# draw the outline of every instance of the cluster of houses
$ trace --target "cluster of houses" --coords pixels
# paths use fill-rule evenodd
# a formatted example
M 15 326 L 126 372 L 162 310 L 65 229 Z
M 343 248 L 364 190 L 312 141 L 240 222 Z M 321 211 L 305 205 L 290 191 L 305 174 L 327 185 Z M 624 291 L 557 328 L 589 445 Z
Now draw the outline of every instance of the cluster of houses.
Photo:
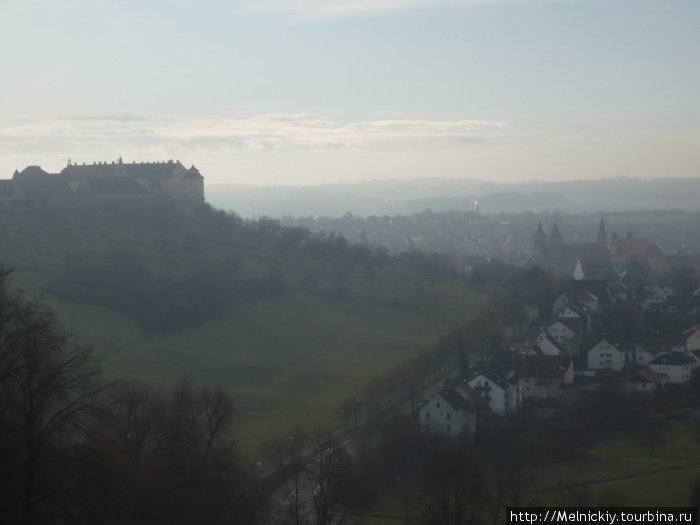
M 674 302 L 678 298 L 670 287 L 655 287 L 647 292 L 645 300 L 632 304 L 615 296 L 615 287 L 604 281 L 592 280 L 573 281 L 570 293 L 561 295 L 554 303 L 551 317 L 543 322 L 538 320 L 516 341 L 512 342 L 508 359 L 498 365 L 476 370 L 456 384 L 447 382 L 442 391 L 424 404 L 419 411 L 420 428 L 423 433 L 435 435 L 474 435 L 479 414 L 503 416 L 516 411 L 526 402 L 552 401 L 559 399 L 563 386 L 573 384 L 576 377 L 585 382 L 614 377 L 629 391 L 653 392 L 672 384 L 687 383 L 700 363 L 700 325 L 694 325 L 679 333 L 660 333 L 644 325 L 644 316 L 659 310 L 659 306 Z M 700 299 L 700 287 L 693 295 Z M 661 309 L 665 313 L 678 313 L 673 310 Z

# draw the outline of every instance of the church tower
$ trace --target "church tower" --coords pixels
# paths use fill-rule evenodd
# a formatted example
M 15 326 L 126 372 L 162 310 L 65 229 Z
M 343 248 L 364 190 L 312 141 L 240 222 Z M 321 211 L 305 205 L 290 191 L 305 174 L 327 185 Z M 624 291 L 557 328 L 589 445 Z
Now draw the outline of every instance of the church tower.
M 604 222 L 602 216 L 601 218 L 599 228 L 597 235 L 597 239 L 598 243 L 602 248 L 607 249 L 607 234 L 604 226 Z
M 541 222 L 539 222 L 538 227 L 533 239 L 533 255 L 535 259 L 541 264 L 548 254 L 547 238 L 543 230 Z
M 563 249 L 563 238 L 560 233 L 557 226 L 556 221 L 549 236 L 549 247 L 551 256 L 559 257 L 562 255 Z

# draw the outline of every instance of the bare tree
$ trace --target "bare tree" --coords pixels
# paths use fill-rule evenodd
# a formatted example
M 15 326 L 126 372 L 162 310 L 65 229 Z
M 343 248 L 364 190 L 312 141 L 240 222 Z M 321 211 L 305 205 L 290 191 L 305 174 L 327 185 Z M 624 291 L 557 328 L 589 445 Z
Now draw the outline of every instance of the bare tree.
M 200 411 L 204 418 L 206 433 L 206 442 L 204 452 L 205 456 L 209 455 L 210 451 L 215 440 L 223 433 L 227 432 L 231 427 L 235 413 L 235 409 L 233 401 L 231 397 L 222 386 L 211 387 L 205 386 L 200 390 Z
M 440 523 L 454 525 L 474 524 L 483 521 L 491 498 L 484 474 L 475 456 L 463 444 L 459 443 L 449 447 L 442 447 L 434 453 L 424 475 L 421 494 L 422 512 L 422 521 L 426 523 Z
M 60 327 L 53 313 L 39 301 L 29 301 L 7 290 L 8 272 L 0 269 L 0 360 L 0 421 L 3 431 L 1 456 L 13 481 L 1 480 L 9 491 L 5 493 L 9 506 L 5 510 L 11 522 L 28 523 L 41 519 L 65 517 L 72 512 L 71 505 L 84 480 L 80 475 L 85 472 L 82 450 L 91 403 L 100 389 L 95 382 L 99 369 L 91 362 L 91 349 L 75 344 Z
M 314 515 L 314 524 L 319 525 L 328 525 L 342 520 L 343 515 L 342 498 L 347 489 L 352 459 L 342 446 L 333 436 L 317 436 L 312 460 L 308 466 L 308 479 L 312 496 Z
M 148 442 L 154 436 L 154 424 L 158 404 L 157 393 L 153 387 L 137 380 L 121 380 L 111 385 L 107 397 L 108 403 L 103 406 L 101 412 L 105 427 L 111 431 L 117 438 L 122 452 L 129 456 L 136 465 L 140 462 Z

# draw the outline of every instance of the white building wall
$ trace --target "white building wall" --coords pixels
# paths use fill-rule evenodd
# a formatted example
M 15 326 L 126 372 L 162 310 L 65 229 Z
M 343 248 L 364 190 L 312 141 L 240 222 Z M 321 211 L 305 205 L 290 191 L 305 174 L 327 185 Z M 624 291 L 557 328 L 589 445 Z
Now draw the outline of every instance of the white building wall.
M 469 416 L 475 417 L 473 414 L 466 414 L 464 410 L 458 410 L 453 407 L 438 393 L 427 403 L 419 410 L 420 428 L 422 433 L 434 435 L 457 436 L 461 434 L 468 422 Z
M 625 363 L 625 353 L 621 351 L 605 340 L 603 340 L 588 351 L 588 368 L 596 370 L 611 369 L 618 372 L 621 371 Z
M 696 365 L 695 364 L 677 365 L 672 365 L 652 364 L 648 367 L 655 372 L 668 375 L 668 383 L 684 383 L 689 380 Z

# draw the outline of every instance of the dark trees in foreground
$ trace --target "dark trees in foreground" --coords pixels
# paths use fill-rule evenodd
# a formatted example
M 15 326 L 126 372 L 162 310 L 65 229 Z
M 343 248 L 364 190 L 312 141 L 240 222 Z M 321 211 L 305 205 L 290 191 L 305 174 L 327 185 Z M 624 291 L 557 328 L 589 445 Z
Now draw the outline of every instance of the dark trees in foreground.
M 53 314 L 39 303 L 24 300 L 18 295 L 9 292 L 7 287 L 8 271 L 0 269 L 0 425 L 3 429 L 0 444 L 0 488 L 3 503 L 0 508 L 0 521 L 22 523 L 64 518 L 70 511 L 81 488 L 88 480 L 86 476 L 94 466 L 91 453 L 82 443 L 89 411 L 99 390 L 95 380 L 98 370 L 90 361 L 90 349 L 73 343 L 60 328 Z
M 167 397 L 140 383 L 128 380 L 105 386 L 91 357 L 91 348 L 77 344 L 59 325 L 53 313 L 39 301 L 29 301 L 8 289 L 9 271 L 0 268 L 0 451 L 0 523 L 246 523 L 255 521 L 257 510 L 247 474 L 227 434 L 234 412 L 230 396 L 221 388 L 194 389 L 190 381 L 180 380 Z

